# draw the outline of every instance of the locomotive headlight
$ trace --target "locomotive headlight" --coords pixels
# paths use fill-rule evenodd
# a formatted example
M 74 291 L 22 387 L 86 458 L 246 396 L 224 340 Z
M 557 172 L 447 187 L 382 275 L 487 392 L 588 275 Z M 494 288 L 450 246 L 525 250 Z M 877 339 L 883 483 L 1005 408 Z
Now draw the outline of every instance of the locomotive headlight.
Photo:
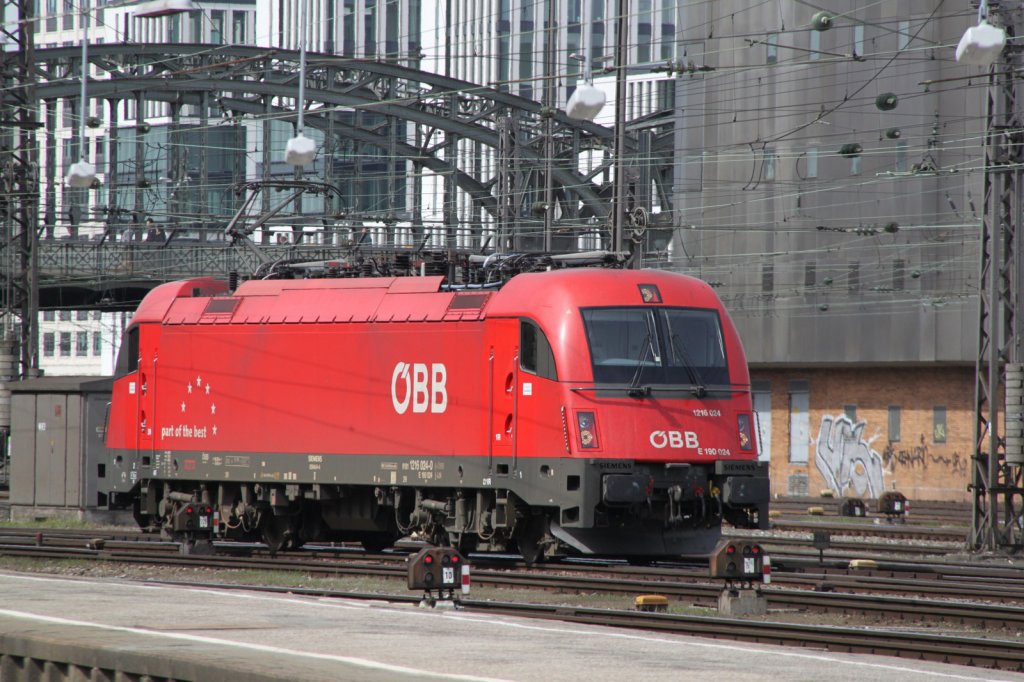
M 577 422 L 579 438 L 579 444 L 581 449 L 594 449 L 599 448 L 595 413 L 591 412 L 577 412 Z
M 749 451 L 753 449 L 753 443 L 751 427 L 751 420 L 749 414 L 738 414 L 738 430 L 740 445 L 740 449 L 744 451 Z

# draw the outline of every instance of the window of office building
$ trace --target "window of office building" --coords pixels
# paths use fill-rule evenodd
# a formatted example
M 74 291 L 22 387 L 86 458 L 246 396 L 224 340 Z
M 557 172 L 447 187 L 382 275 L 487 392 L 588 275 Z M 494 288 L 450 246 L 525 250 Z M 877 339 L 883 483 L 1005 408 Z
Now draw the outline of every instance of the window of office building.
M 93 356 L 100 356 L 102 353 L 102 332 L 93 332 L 93 341 L 92 352 Z
M 223 10 L 212 10 L 210 14 L 211 30 L 210 42 L 213 44 L 223 44 L 224 40 L 224 25 L 225 19 Z
M 243 11 L 234 11 L 232 14 L 232 42 L 237 45 L 245 44 L 246 38 L 246 33 L 247 13 Z
M 896 143 L 895 162 L 895 171 L 904 172 L 908 170 L 908 143 L 901 141 Z
M 60 332 L 60 357 L 71 357 L 71 332 Z
M 774 265 L 771 263 L 765 263 L 762 267 L 762 293 L 772 293 L 774 290 Z
M 44 357 L 53 357 L 55 352 L 55 332 L 45 332 L 43 335 L 43 353 Z
M 892 289 L 898 291 L 903 290 L 905 286 L 905 259 L 894 259 L 892 266 Z
M 806 178 L 818 178 L 818 149 L 815 147 L 808 147 L 806 154 Z
M 901 20 L 898 24 L 898 49 L 901 50 L 905 49 L 908 45 L 910 41 L 910 22 L 907 20 Z
M 80 357 L 87 356 L 89 351 L 89 333 L 85 331 L 80 331 L 76 333 L 76 356 Z
M 639 0 L 638 7 L 637 40 L 637 63 L 643 63 L 651 62 L 652 57 L 653 13 L 651 0 Z
M 660 58 L 666 60 L 672 60 L 675 56 L 676 28 L 675 22 L 676 18 L 674 3 L 665 2 L 662 7 L 660 45 L 661 43 L 661 49 Z
M 776 176 L 776 152 L 774 148 L 766 147 L 763 151 L 763 179 L 766 181 L 774 181 Z
M 778 35 L 773 33 L 767 36 L 766 43 L 766 62 L 769 64 L 775 64 L 778 60 Z
M 363 25 L 364 55 L 368 57 L 375 57 L 377 54 L 377 0 L 366 0 L 364 6 L 363 17 L 364 27 Z
M 188 13 L 189 35 L 188 39 L 194 43 L 199 43 L 204 42 L 203 37 L 203 13 L 200 11 L 192 11 Z
M 71 311 L 67 310 L 60 310 L 59 313 L 59 321 L 71 321 Z

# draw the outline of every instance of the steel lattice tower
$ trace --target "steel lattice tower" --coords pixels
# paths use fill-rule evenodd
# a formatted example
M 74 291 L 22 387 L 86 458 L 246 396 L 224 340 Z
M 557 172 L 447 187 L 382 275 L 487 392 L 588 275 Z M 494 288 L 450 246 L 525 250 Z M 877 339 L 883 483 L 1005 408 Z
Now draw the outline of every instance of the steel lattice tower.
M 1002 12 L 1010 40 L 1002 59 L 990 69 L 986 103 L 984 209 L 981 233 L 979 292 L 979 341 L 975 378 L 975 455 L 972 482 L 973 505 L 970 543 L 971 549 L 998 550 L 1017 550 L 1024 547 L 1024 486 L 1021 479 L 1024 466 L 1024 357 L 1021 302 L 1024 262 L 1016 242 L 1016 229 L 1020 226 L 1024 183 L 1024 135 L 1014 73 L 1019 64 L 1020 49 L 1012 42 L 1017 13 Z
M 4 24 L 0 32 L 5 42 L 0 53 L 0 183 L 0 214 L 3 226 L 3 239 L 0 245 L 4 299 L 2 333 L 4 342 L 16 341 L 20 349 L 20 376 L 29 377 L 38 374 L 38 332 L 36 321 L 38 310 L 37 252 L 38 240 L 38 153 L 36 131 L 39 126 L 35 68 L 34 40 L 36 12 L 34 0 L 3 0 Z

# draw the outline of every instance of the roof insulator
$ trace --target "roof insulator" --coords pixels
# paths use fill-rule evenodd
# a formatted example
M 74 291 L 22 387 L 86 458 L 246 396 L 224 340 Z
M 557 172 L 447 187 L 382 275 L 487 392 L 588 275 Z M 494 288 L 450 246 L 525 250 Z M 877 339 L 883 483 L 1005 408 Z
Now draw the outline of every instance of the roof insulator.
M 834 16 L 829 12 L 823 10 L 814 14 L 811 21 L 812 28 L 817 31 L 825 31 L 830 29 L 833 24 Z
M 889 92 L 890 93 L 882 93 L 876 97 L 875 104 L 878 109 L 882 111 L 889 111 L 896 108 L 898 101 L 897 94 Z
M 862 146 L 857 143 L 845 143 L 839 150 L 839 154 L 846 157 L 856 157 L 860 155 L 862 151 Z

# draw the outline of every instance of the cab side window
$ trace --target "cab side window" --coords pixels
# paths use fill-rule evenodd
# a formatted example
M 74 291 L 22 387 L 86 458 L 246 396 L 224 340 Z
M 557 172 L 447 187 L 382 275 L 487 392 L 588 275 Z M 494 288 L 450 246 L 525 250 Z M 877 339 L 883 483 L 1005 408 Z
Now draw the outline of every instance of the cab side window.
M 139 327 L 135 326 L 127 330 L 124 335 L 118 356 L 115 371 L 115 377 L 118 378 L 134 372 L 138 369 L 139 350 Z
M 547 379 L 557 380 L 557 373 L 552 349 L 544 333 L 534 321 L 526 319 L 520 319 L 520 366 L 525 371 Z

